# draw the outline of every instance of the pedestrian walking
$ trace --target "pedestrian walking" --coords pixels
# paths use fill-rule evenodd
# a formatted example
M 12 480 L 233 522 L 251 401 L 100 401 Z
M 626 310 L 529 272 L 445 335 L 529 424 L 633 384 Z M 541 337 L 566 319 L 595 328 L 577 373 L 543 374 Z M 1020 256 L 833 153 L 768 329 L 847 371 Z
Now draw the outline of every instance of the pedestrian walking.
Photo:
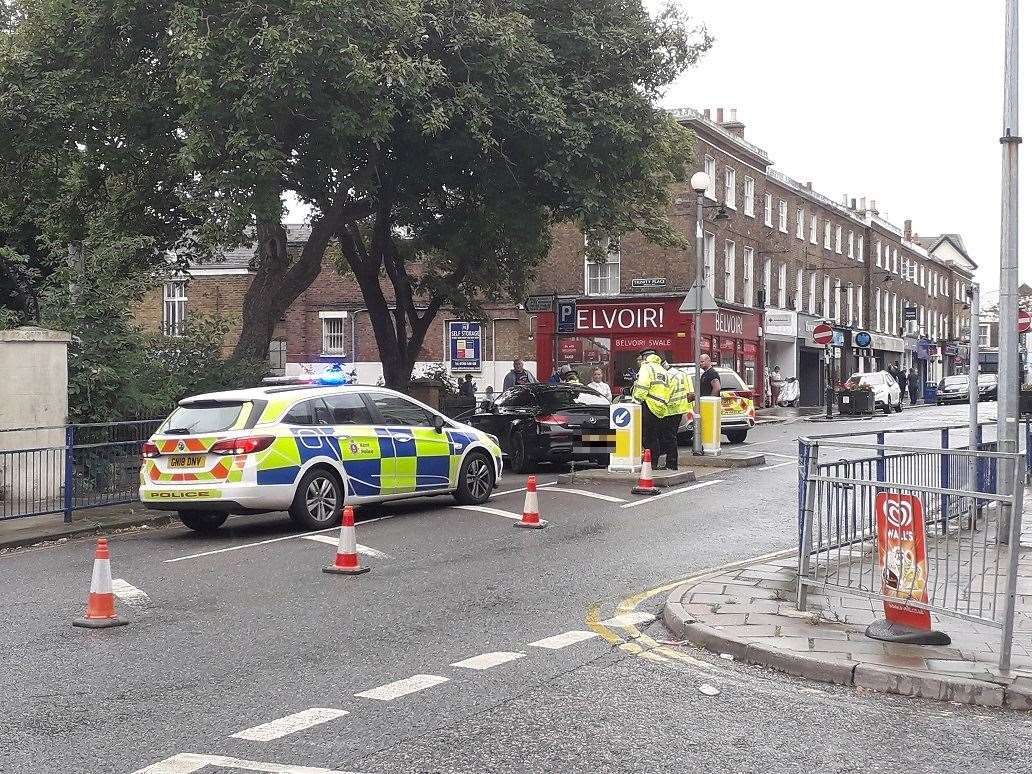
M 476 388 L 471 374 L 466 374 L 463 380 L 459 384 L 459 392 L 460 396 L 475 399 L 476 395 Z
M 503 391 L 508 390 L 515 386 L 528 384 L 537 382 L 537 379 L 529 372 L 524 368 L 524 362 L 520 359 L 513 360 L 513 368 L 505 377 L 503 381 Z
M 771 395 L 770 396 L 771 401 L 770 406 L 778 405 L 781 389 L 783 388 L 785 379 L 781 372 L 779 365 L 775 364 L 770 374 Z
M 907 378 L 907 385 L 909 390 L 910 404 L 915 405 L 918 401 L 920 385 L 920 377 L 916 368 L 912 367 Z M 901 402 L 902 400 L 902 393 L 901 395 Z
M 896 380 L 899 386 L 901 394 L 901 401 L 903 396 L 903 395 L 907 393 L 907 374 L 906 370 L 901 368 L 898 361 L 894 363 L 892 374 Z
M 632 398 L 642 405 L 642 425 L 643 445 L 650 450 L 653 460 L 658 461 L 660 454 L 665 452 L 669 445 L 666 437 L 667 431 L 663 421 L 667 414 L 670 390 L 669 385 L 669 373 L 662 367 L 662 360 L 654 349 L 645 349 L 639 355 L 639 371 L 632 390 Z
M 587 386 L 600 394 L 611 402 L 613 398 L 612 391 L 610 385 L 606 382 L 604 373 L 601 367 L 596 367 L 591 373 L 591 379 Z
M 772 406 L 771 397 L 771 380 L 770 369 L 764 369 L 763 393 L 762 406 L 765 408 Z

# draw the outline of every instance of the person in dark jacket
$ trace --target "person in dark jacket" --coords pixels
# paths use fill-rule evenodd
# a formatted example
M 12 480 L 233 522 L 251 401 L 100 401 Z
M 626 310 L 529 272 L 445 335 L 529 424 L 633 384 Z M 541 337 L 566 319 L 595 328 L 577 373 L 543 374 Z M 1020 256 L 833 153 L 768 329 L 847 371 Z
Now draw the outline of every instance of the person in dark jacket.
M 907 383 L 910 399 L 910 404 L 915 405 L 918 401 L 920 385 L 920 378 L 917 369 L 912 367 L 907 378 Z
M 463 397 L 475 398 L 476 392 L 476 388 L 471 374 L 466 374 L 463 380 L 459 384 L 459 394 Z
M 907 372 L 901 368 L 899 362 L 893 364 L 891 373 L 898 383 L 901 393 L 901 401 L 902 399 L 903 395 L 907 393 Z

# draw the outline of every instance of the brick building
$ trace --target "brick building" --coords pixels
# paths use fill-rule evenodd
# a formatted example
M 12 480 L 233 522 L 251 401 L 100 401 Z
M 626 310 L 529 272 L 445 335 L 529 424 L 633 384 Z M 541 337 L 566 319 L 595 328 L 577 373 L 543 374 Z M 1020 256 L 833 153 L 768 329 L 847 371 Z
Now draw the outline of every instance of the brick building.
M 673 114 L 696 133 L 695 168 L 711 175 L 703 222 L 705 281 L 718 302 L 720 311 L 702 315 L 703 348 L 759 389 L 769 368 L 779 364 L 782 374 L 799 376 L 803 405 L 820 403 L 826 375 L 822 348 L 814 347 L 809 335 L 817 321 L 834 321 L 837 332 L 831 365 L 835 379 L 898 362 L 918 368 L 923 377 L 933 381 L 966 363 L 967 292 L 975 266 L 958 234 L 918 237 L 907 220 L 901 228 L 882 218 L 874 201 L 848 198 L 836 202 L 774 168 L 768 152 L 749 141 L 734 111 L 698 112 L 684 108 Z M 556 227 L 552 252 L 538 272 L 532 293 L 575 302 L 570 319 L 558 320 L 555 311 L 529 315 L 515 305 L 494 305 L 479 327 L 480 357 L 479 386 L 499 386 L 514 357 L 522 357 L 544 379 L 562 362 L 575 365 L 585 379 L 593 367 L 602 367 L 613 384 L 633 362 L 636 352 L 647 345 L 665 351 L 670 361 L 691 361 L 692 318 L 678 309 L 694 278 L 694 246 L 684 251 L 647 245 L 639 234 L 628 234 L 610 246 L 605 260 L 587 259 L 584 234 L 571 225 Z M 329 253 L 319 278 L 295 303 L 277 327 L 270 357 L 275 367 L 289 371 L 335 361 L 356 362 L 361 381 L 376 381 L 382 373 L 373 334 L 358 288 Z M 251 248 L 230 251 L 223 262 L 191 269 L 189 280 L 170 284 L 142 302 L 138 317 L 151 328 L 173 332 L 187 313 L 218 311 L 236 319 L 226 347 L 231 347 L 238 333 L 240 303 L 250 279 Z M 670 216 L 677 230 L 691 238 L 696 229 L 694 192 L 685 185 L 673 193 Z M 427 334 L 421 365 L 448 361 L 448 313 L 444 313 Z M 304 227 L 289 227 L 292 244 L 307 237 Z M 871 342 L 855 338 L 866 330 Z

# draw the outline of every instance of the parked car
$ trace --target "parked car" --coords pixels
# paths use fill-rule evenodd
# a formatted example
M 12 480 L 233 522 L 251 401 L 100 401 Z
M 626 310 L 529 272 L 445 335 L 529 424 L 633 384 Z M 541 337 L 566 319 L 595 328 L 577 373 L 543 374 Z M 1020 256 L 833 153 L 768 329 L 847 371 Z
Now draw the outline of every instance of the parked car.
M 496 436 L 511 469 L 519 473 L 534 471 L 540 463 L 567 463 L 578 460 L 591 460 L 601 464 L 608 464 L 609 422 L 610 401 L 592 389 L 576 384 L 535 384 L 517 386 L 503 392 L 487 412 L 478 413 L 470 419 L 470 425 L 482 431 Z
M 732 369 L 724 367 L 715 367 L 719 375 L 721 386 L 721 424 L 722 434 L 727 437 L 729 444 L 739 444 L 745 441 L 749 430 L 755 425 L 756 416 L 752 390 L 746 384 L 742 378 Z M 693 434 L 694 410 L 685 414 L 678 430 L 679 441 L 689 443 Z M 691 376 L 690 389 L 694 390 L 693 380 L 695 363 L 685 363 L 671 366 L 687 371 Z
M 888 415 L 893 409 L 900 413 L 903 409 L 902 392 L 896 379 L 885 370 L 875 372 L 857 373 L 853 374 L 848 381 L 860 384 L 869 385 L 874 393 L 874 403 L 875 409 L 881 409 Z
M 940 406 L 949 403 L 967 402 L 969 399 L 969 375 L 955 375 L 945 377 L 938 385 L 936 396 L 936 404 Z
M 994 401 L 998 399 L 998 374 L 988 373 L 986 374 L 979 374 L 977 378 L 977 384 L 980 401 Z

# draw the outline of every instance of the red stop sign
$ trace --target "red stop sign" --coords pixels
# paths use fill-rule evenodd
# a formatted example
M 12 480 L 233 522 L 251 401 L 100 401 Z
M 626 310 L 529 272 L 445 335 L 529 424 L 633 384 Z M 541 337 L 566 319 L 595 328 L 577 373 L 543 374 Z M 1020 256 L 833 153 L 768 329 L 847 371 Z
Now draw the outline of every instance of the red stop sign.
M 1019 309 L 1017 319 L 1017 328 L 1019 333 L 1024 333 L 1032 329 L 1032 313 L 1023 309 Z
M 819 345 L 827 345 L 831 343 L 834 333 L 834 329 L 829 325 L 825 323 L 820 323 L 813 328 L 812 337 L 815 343 Z

